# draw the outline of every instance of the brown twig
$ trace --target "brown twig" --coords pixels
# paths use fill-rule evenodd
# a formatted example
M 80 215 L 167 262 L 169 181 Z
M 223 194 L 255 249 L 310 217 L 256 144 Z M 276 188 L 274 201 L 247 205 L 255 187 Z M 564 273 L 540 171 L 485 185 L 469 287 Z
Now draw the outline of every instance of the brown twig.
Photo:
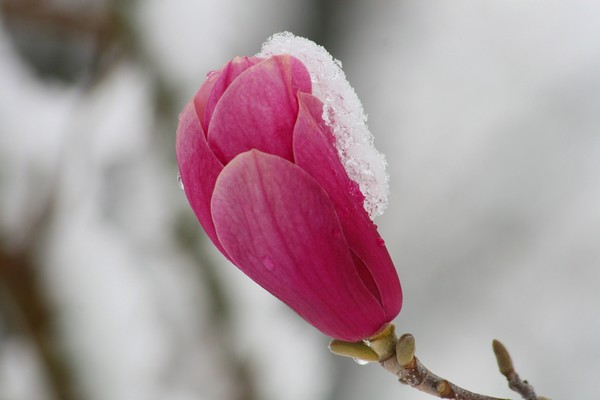
M 49 198 L 34 222 L 31 230 L 19 249 L 11 251 L 0 242 L 0 290 L 4 290 L 7 296 L 0 304 L 0 315 L 4 310 L 5 318 L 10 319 L 9 324 L 27 335 L 35 348 L 46 373 L 54 398 L 58 400 L 77 400 L 77 395 L 72 367 L 69 363 L 56 332 L 53 322 L 56 317 L 52 303 L 41 279 L 40 266 L 36 259 L 35 254 L 41 238 L 46 232 L 45 228 L 53 211 L 53 198 Z
M 459 400 L 507 400 L 476 393 L 466 390 L 435 374 L 425 367 L 415 355 L 416 348 L 414 337 L 410 334 L 403 335 L 399 338 L 395 337 L 393 325 L 389 325 L 372 338 L 359 342 L 352 343 L 334 340 L 330 343 L 330 350 L 335 354 L 352 357 L 369 361 L 378 361 L 388 371 L 398 377 L 399 381 L 416 389 L 439 398 Z M 525 400 L 548 400 L 542 397 L 536 397 L 534 390 L 526 381 L 521 381 L 514 369 L 507 351 L 498 341 L 494 341 L 494 349 L 501 372 L 508 378 L 510 388 L 521 394 Z
M 431 372 L 422 364 L 418 358 L 414 356 L 415 344 L 414 337 L 409 334 L 405 334 L 398 340 L 394 356 L 379 362 L 385 369 L 398 377 L 399 381 L 421 391 L 440 398 L 460 400 L 503 400 L 498 398 L 479 394 L 466 390 Z M 405 364 L 400 364 L 407 361 L 409 361 Z
M 468 391 L 429 371 L 415 356 L 409 365 L 400 366 L 395 357 L 392 357 L 380 363 L 387 370 L 398 377 L 399 381 L 421 391 L 440 398 L 462 400 L 501 400 L 499 398 L 483 395 Z
M 534 389 L 526 380 L 522 380 L 516 372 L 513 365 L 512 360 L 505 346 L 499 340 L 494 340 L 492 344 L 500 372 L 507 378 L 509 388 L 518 393 L 526 400 L 546 400 L 545 398 L 536 396 Z

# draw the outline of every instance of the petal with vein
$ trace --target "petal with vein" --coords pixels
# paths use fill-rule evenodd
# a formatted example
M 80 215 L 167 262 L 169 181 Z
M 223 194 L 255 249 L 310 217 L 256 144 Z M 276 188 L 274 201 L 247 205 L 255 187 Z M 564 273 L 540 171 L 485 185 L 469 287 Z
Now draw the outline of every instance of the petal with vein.
M 371 336 L 387 321 L 380 304 L 363 283 L 356 270 L 338 219 L 329 198 L 315 180 L 294 164 L 279 157 L 252 150 L 238 156 L 226 166 L 217 181 L 212 201 L 212 214 L 219 239 L 235 264 L 246 274 L 271 293 L 287 304 L 311 324 L 329 336 L 343 340 L 356 341 Z
M 294 155 L 296 163 L 311 175 L 329 195 L 334 205 L 350 247 L 357 257 L 361 259 L 370 272 L 379 292 L 379 298 L 390 321 L 399 313 L 402 302 L 402 293 L 396 270 L 382 239 L 378 233 L 375 225 L 369 217 L 363 206 L 364 197 L 357 184 L 350 179 L 339 159 L 335 145 L 335 138 L 321 117 L 323 108 L 322 102 L 311 94 L 299 93 L 299 113 L 294 132 Z
M 257 57 L 236 57 L 229 62 L 219 71 L 214 73 L 216 76 L 214 84 L 211 88 L 211 90 L 206 102 L 206 106 L 203 115 L 197 114 L 201 116 L 201 123 L 204 130 L 207 131 L 210 124 L 210 121 L 216 105 L 225 91 L 234 80 L 243 72 L 264 59 Z
M 224 165 L 237 155 L 248 150 L 255 149 L 287 159 L 292 161 L 292 133 L 298 110 L 297 91 L 311 91 L 310 74 L 299 60 L 287 55 L 282 55 L 269 58 L 247 69 L 238 76 L 225 91 L 214 109 L 208 130 L 209 145 Z
M 219 174 L 224 169 L 222 165 L 210 150 L 194 107 L 193 99 L 185 107 L 180 117 L 176 139 L 176 156 L 185 193 L 194 212 L 209 237 L 223 254 L 227 255 L 217 237 L 211 214 L 210 203 L 215 183 Z

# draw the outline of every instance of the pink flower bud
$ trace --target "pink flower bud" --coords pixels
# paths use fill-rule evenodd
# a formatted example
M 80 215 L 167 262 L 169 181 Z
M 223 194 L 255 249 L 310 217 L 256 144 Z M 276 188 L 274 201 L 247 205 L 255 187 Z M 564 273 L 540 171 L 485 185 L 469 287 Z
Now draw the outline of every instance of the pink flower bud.
M 363 205 L 364 197 L 357 184 L 349 178 L 339 158 L 332 131 L 322 118 L 323 102 L 312 95 L 311 76 L 303 63 L 295 57 L 286 54 L 262 58 L 238 57 L 210 74 L 193 99 L 184 108 L 177 131 L 176 150 L 181 179 L 189 202 L 206 233 L 221 253 L 253 280 L 289 306 L 307 321 L 328 336 L 347 341 L 358 341 L 372 336 L 399 313 L 402 302 L 402 293 L 396 271 L 384 243 Z

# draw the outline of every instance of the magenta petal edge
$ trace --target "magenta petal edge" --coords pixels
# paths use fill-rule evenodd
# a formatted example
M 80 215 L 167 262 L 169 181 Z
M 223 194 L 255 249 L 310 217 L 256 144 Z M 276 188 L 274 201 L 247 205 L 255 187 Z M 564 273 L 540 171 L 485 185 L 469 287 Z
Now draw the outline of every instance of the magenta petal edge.
M 177 131 L 176 155 L 185 194 L 202 227 L 219 251 L 249 277 L 291 308 L 309 323 L 328 336 L 347 341 L 358 341 L 371 337 L 399 314 L 402 303 L 402 293 L 397 273 L 384 242 L 363 206 L 364 198 L 357 183 L 349 178 L 339 158 L 333 133 L 323 119 L 323 102 L 312 94 L 314 78 L 301 60 L 291 55 L 283 54 L 266 57 L 237 57 L 218 70 L 211 72 L 194 97 L 183 110 Z

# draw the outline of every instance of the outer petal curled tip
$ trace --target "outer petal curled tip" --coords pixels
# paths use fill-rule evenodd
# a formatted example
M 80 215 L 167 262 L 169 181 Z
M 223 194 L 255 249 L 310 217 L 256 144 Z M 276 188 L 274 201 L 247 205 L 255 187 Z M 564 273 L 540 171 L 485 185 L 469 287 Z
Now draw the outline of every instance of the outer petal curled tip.
M 213 112 L 208 132 L 209 144 L 219 159 L 225 164 L 230 161 L 237 155 L 254 148 L 292 161 L 292 133 L 298 109 L 297 99 L 296 95 L 298 91 L 311 91 L 310 75 L 302 63 L 288 54 L 269 58 L 245 70 L 232 82 L 222 95 Z
M 212 214 L 218 236 L 231 259 L 242 271 L 263 287 L 288 305 L 311 324 L 328 336 L 349 341 L 357 341 L 373 335 L 386 321 L 385 314 L 378 301 L 364 285 L 355 268 L 338 219 L 328 196 L 312 178 L 296 165 L 279 157 L 252 150 L 238 156 L 226 166 L 217 181 L 212 200 Z
M 180 116 L 176 139 L 176 155 L 181 178 L 187 198 L 196 216 L 211 240 L 224 255 L 228 256 L 218 239 L 211 216 L 210 203 L 216 180 L 223 167 L 222 165 L 210 150 L 194 107 L 193 99 L 185 107 Z
M 195 95 L 193 99 L 193 103 L 199 120 L 202 126 L 203 132 L 206 137 L 207 131 L 207 126 L 204 126 L 202 123 L 203 118 L 209 97 L 215 83 L 219 77 L 221 71 L 213 71 L 208 74 L 206 79 L 199 89 Z
M 207 132 L 214 109 L 223 94 L 230 84 L 244 71 L 263 60 L 263 58 L 257 57 L 236 57 L 225 65 L 222 69 L 218 71 L 218 74 L 214 74 L 214 85 L 212 85 L 211 90 L 206 101 L 206 106 L 203 115 L 199 114 L 203 129 Z
M 349 245 L 355 254 L 364 264 L 370 273 L 379 291 L 379 299 L 385 311 L 388 321 L 394 318 L 399 313 L 402 303 L 402 294 L 398 276 L 390 256 L 375 226 L 364 209 L 363 203 L 364 197 L 360 191 L 357 184 L 350 179 L 339 159 L 335 145 L 335 139 L 330 129 L 322 120 L 323 103 L 311 94 L 299 93 L 299 111 L 294 130 L 294 155 L 296 164 L 310 174 L 330 196 L 339 218 Z

